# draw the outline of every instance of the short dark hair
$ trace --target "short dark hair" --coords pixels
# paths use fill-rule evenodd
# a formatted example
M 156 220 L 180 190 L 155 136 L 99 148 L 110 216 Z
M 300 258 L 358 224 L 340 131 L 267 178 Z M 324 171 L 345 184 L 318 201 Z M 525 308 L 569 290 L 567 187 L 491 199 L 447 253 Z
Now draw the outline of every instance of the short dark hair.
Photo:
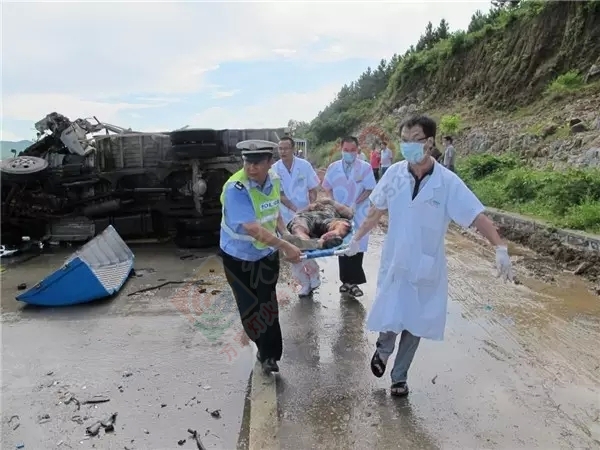
M 288 136 L 282 136 L 284 137 L 280 138 L 280 141 L 289 141 L 292 149 L 293 148 L 295 147 L 295 142 L 292 137 Z
M 437 127 L 436 122 L 431 118 L 427 116 L 423 115 L 415 116 L 410 118 L 403 122 L 400 126 L 400 133 L 405 128 L 412 128 L 418 125 L 422 128 L 426 138 L 432 137 L 434 138 L 436 137 Z
M 340 145 L 343 146 L 344 143 L 354 143 L 357 147 L 359 146 L 359 142 L 357 138 L 353 136 L 347 136 L 342 138 Z
M 444 138 L 443 139 L 451 143 L 453 143 L 453 138 L 450 136 L 444 136 Z

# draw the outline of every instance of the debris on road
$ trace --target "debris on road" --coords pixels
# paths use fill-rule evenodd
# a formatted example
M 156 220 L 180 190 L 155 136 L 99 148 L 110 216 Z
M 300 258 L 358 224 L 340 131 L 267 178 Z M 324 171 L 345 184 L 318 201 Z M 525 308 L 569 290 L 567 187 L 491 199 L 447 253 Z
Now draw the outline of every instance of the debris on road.
M 91 404 L 104 403 L 110 401 L 110 398 L 103 396 L 95 396 L 91 398 L 84 401 L 83 404 Z
M 133 373 L 129 371 L 125 371 L 122 376 L 125 377 L 123 378 L 129 377 L 133 375 Z
M 181 446 L 185 444 L 186 443 L 186 439 L 182 439 L 177 442 L 179 446 Z
M 26 283 L 22 283 L 17 286 L 18 291 L 19 290 L 23 290 L 27 288 L 27 284 Z
M 221 418 L 220 409 L 218 409 L 211 411 L 210 412 L 208 408 L 206 408 L 206 412 L 208 412 L 212 417 L 217 418 Z
M 20 427 L 20 417 L 17 415 L 12 415 L 7 422 L 10 427 L 13 422 L 14 419 L 15 421 L 15 423 L 12 428 L 13 431 Z
M 65 401 L 64 399 L 63 402 L 66 406 L 72 402 L 76 404 L 77 408 L 77 410 L 80 410 L 81 404 L 77 398 L 72 394 L 71 393 L 67 393 L 65 397 Z
M 206 450 L 201 441 L 197 431 L 196 430 L 188 429 L 188 434 L 189 432 L 194 440 L 195 440 L 197 447 L 198 450 Z
M 49 414 L 44 414 L 42 415 L 38 415 L 38 423 L 40 424 L 45 423 L 51 420 Z
M 432 381 L 431 379 L 432 384 L 436 384 L 436 380 L 438 376 L 439 375 L 435 375 L 432 379 Z
M 106 433 L 114 431 L 114 425 L 117 417 L 117 413 L 115 412 L 103 420 L 98 420 L 86 428 L 86 434 L 90 436 L 96 436 L 99 432 L 102 427 Z
M 159 289 L 165 286 L 172 284 L 183 284 L 187 282 L 185 281 L 167 281 L 158 285 L 141 289 L 140 289 L 128 294 L 128 296 L 132 296 L 138 294 L 150 291 Z

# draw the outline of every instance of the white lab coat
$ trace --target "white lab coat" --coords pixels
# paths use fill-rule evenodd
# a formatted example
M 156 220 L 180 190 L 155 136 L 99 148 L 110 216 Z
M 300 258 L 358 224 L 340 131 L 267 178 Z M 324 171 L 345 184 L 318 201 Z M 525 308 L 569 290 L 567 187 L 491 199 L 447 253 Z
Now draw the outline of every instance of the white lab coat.
M 309 190 L 313 189 L 319 186 L 320 182 L 319 178 L 309 161 L 294 156 L 291 174 L 280 159 L 273 166 L 273 168 L 279 176 L 281 181 L 282 189 L 285 195 L 298 209 L 303 208 L 309 205 Z M 281 203 L 280 210 L 285 224 L 288 225 L 295 213 Z
M 363 223 L 367 216 L 369 207 L 369 202 L 368 198 L 359 204 L 355 205 L 356 199 L 366 190 L 374 190 L 377 184 L 372 170 L 370 164 L 357 158 L 353 164 L 353 168 L 347 177 L 344 171 L 343 164 L 341 160 L 331 163 L 327 169 L 322 185 L 326 189 L 332 191 L 334 200 L 347 206 L 352 207 L 356 207 L 354 221 L 357 228 Z M 361 239 L 359 247 L 360 252 L 366 252 L 368 248 L 369 235 L 367 234 Z
M 399 333 L 406 329 L 413 335 L 434 340 L 443 340 L 446 320 L 448 284 L 445 248 L 445 237 L 450 219 L 464 227 L 469 227 L 477 216 L 486 209 L 459 177 L 436 162 L 433 174 L 429 177 L 414 200 L 412 200 L 413 179 L 405 160 L 390 166 L 371 195 L 370 200 L 377 209 L 388 209 L 389 219 L 388 232 L 383 245 L 375 299 L 367 319 L 367 328 L 372 331 L 381 332 L 391 331 Z

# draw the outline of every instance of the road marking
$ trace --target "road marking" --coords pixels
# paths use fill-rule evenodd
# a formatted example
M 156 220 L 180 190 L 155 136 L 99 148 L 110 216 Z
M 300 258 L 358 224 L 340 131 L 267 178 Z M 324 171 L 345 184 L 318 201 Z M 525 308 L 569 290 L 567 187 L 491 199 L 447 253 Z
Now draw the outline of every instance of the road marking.
M 280 446 L 278 434 L 279 424 L 277 408 L 276 379 L 274 375 L 267 376 L 263 371 L 258 360 L 255 364 L 252 375 L 250 406 L 249 443 L 249 450 L 279 450 Z

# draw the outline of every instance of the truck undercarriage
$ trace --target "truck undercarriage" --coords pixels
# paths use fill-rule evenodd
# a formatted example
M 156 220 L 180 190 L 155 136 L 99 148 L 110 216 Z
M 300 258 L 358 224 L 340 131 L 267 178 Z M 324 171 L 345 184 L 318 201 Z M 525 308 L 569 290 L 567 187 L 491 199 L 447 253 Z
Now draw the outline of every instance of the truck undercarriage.
M 189 247 L 203 247 L 217 244 L 221 212 L 219 197 L 224 183 L 230 175 L 242 167 L 242 160 L 236 143 L 249 139 L 263 139 L 277 142 L 286 129 L 231 130 L 185 129 L 164 133 L 142 133 L 99 122 L 94 124 L 80 118 L 74 122 L 57 113 L 52 113 L 35 125 L 41 135 L 37 141 L 14 158 L 1 161 L 2 185 L 2 244 L 7 247 L 18 246 L 25 235 L 33 240 L 54 242 L 84 242 L 99 234 L 111 223 L 124 239 L 174 238 L 178 245 Z M 87 137 L 104 130 L 106 134 Z

